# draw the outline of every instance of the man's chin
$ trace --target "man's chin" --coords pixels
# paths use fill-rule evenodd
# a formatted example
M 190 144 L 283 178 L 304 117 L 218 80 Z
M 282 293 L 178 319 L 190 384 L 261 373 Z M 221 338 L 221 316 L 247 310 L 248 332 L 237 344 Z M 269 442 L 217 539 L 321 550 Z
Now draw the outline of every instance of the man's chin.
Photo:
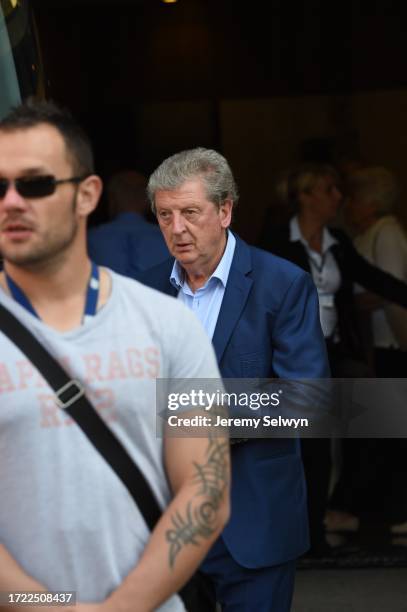
M 4 250 L 3 255 L 4 260 L 8 262 L 13 265 L 21 267 L 28 267 L 32 266 L 41 265 L 45 260 L 49 259 L 48 253 L 41 250 L 28 249 L 24 249 L 10 249 Z
M 196 259 L 196 253 L 189 251 L 178 250 L 174 250 L 173 253 L 172 253 L 176 260 L 182 264 L 185 264 L 194 263 Z
M 191 257 L 184 256 L 186 257 L 178 257 L 176 258 L 177 260 L 183 267 L 187 268 L 190 266 L 194 265 L 196 261 L 196 257 Z
M 4 260 L 17 265 L 24 263 L 27 258 L 27 253 L 22 249 L 14 249 L 0 248 L 0 251 Z

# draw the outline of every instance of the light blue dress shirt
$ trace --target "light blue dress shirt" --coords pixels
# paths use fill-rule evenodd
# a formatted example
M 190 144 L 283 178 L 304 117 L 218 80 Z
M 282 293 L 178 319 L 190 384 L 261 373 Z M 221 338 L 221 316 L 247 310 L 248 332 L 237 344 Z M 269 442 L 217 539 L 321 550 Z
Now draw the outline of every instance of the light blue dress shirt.
M 232 233 L 228 230 L 226 247 L 222 257 L 217 267 L 205 284 L 195 292 L 190 289 L 181 265 L 175 260 L 170 279 L 171 284 L 178 289 L 178 299 L 180 300 L 195 313 L 201 322 L 209 337 L 212 339 L 215 329 L 221 306 L 230 270 L 236 244 L 236 240 Z

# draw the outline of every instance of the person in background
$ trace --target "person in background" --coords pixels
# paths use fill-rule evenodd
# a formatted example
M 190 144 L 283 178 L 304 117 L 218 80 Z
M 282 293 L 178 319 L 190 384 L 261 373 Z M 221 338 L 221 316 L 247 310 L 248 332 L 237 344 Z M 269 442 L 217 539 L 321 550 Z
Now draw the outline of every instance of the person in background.
M 177 298 L 191 309 L 201 321 L 215 348 L 221 373 L 224 378 L 248 378 L 319 379 L 329 376 L 325 345 L 320 327 L 316 290 L 310 276 L 288 262 L 248 245 L 229 229 L 238 197 L 237 187 L 227 160 L 215 150 L 198 148 L 178 153 L 163 161 L 150 177 L 148 185 L 149 198 L 172 256 L 171 260 L 146 271 L 141 278 L 145 283 Z M 293 593 L 296 561 L 309 547 L 305 485 L 298 439 L 252 439 L 232 445 L 232 512 L 230 521 L 203 564 L 202 569 L 215 583 L 218 600 L 226 612 L 289 612 Z
M 407 234 L 405 220 L 398 205 L 399 187 L 393 174 L 384 167 L 365 167 L 350 174 L 347 183 L 347 197 L 345 203 L 345 219 L 356 235 L 354 242 L 356 248 L 370 263 L 407 283 Z M 407 448 L 405 440 L 393 439 L 389 440 L 372 440 L 370 456 L 370 478 L 366 479 L 365 488 L 373 510 L 381 508 L 386 520 L 392 524 L 391 530 L 396 534 L 402 533 L 407 534 Z M 380 378 L 407 378 L 407 311 L 395 304 L 388 302 L 372 292 L 360 292 L 355 296 L 362 311 L 370 313 L 375 375 Z
M 146 195 L 146 178 L 141 174 L 132 170 L 118 172 L 111 177 L 107 186 L 107 199 L 111 221 L 89 230 L 88 235 L 88 247 L 90 255 L 94 261 L 100 265 L 104 265 L 123 275 L 135 278 L 139 272 L 160 263 L 169 257 L 169 253 L 158 227 L 147 221 L 144 217 L 148 203 Z
M 347 197 L 345 203 L 345 220 L 356 235 L 354 242 L 356 248 L 369 262 L 407 283 L 407 239 L 406 222 L 400 211 L 396 208 L 399 190 L 395 177 L 390 171 L 381 167 L 367 167 L 351 174 L 347 183 Z M 360 307 L 371 311 L 372 317 L 373 342 L 375 349 L 375 368 L 378 376 L 387 366 L 388 372 L 392 371 L 394 377 L 407 375 L 407 312 L 395 304 L 389 303 L 375 295 L 364 292 L 358 295 Z
M 353 286 L 357 282 L 386 299 L 407 307 L 407 285 L 389 274 L 372 265 L 357 252 L 351 241 L 343 231 L 327 227 L 334 221 L 343 200 L 337 173 L 330 165 L 304 164 L 287 174 L 278 185 L 279 195 L 295 213 L 288 224 L 281 227 L 270 225 L 264 229 L 263 236 L 259 246 L 295 263 L 311 274 L 317 288 L 319 299 L 320 319 L 326 343 L 332 375 L 338 378 L 366 377 L 369 372 L 365 359 L 366 353 L 359 331 L 360 327 L 356 315 Z M 325 540 L 325 517 L 331 468 L 331 441 L 327 439 L 302 439 L 302 449 L 308 488 L 308 500 L 311 534 L 311 553 L 317 556 L 329 555 L 331 551 Z M 334 492 L 332 504 L 340 504 L 350 529 L 357 527 L 358 518 L 347 511 L 353 500 L 343 500 L 340 485 Z M 343 447 L 344 461 L 353 464 L 359 449 L 353 440 L 345 440 Z

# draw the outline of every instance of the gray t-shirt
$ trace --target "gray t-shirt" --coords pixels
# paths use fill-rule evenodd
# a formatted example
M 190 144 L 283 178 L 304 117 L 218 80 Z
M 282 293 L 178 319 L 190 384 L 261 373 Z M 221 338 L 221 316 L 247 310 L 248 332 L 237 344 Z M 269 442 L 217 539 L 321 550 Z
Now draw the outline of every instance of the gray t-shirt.
M 53 590 L 75 590 L 79 601 L 102 601 L 119 585 L 136 564 L 143 551 L 149 536 L 148 528 L 128 491 L 74 422 L 55 405 L 53 392 L 20 350 L 0 332 L 0 540 L 26 572 Z M 112 292 L 106 305 L 82 326 L 67 333 L 57 332 L 35 318 L 0 290 L 0 302 L 10 310 L 31 330 L 44 346 L 68 368 L 72 376 L 84 384 L 91 402 L 112 429 L 143 472 L 163 507 L 170 501 L 170 492 L 163 465 L 163 444 L 156 434 L 155 378 L 217 378 L 219 374 L 212 347 L 195 316 L 178 301 L 112 272 Z M 173 596 L 159 610 L 184 610 L 179 596 Z

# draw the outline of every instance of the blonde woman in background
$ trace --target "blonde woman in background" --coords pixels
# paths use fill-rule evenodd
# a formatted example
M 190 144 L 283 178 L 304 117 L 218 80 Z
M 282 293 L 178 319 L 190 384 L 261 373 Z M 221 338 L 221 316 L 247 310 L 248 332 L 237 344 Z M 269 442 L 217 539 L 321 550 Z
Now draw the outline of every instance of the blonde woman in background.
M 374 265 L 407 283 L 407 229 L 400 210 L 396 206 L 399 191 L 394 175 L 383 167 L 369 167 L 354 172 L 349 178 L 347 190 L 348 194 L 345 207 L 345 217 L 347 222 L 357 234 L 354 243 L 359 253 Z M 361 293 L 358 301 L 361 306 L 372 311 L 372 327 L 376 358 L 376 367 L 380 367 L 380 363 L 385 357 L 386 363 L 390 359 L 394 370 L 393 377 L 397 377 L 396 372 L 402 370 L 406 377 L 407 321 L 407 310 L 381 300 L 377 295 Z M 386 353 L 380 356 L 383 349 Z
M 366 167 L 351 174 L 348 180 L 345 218 L 350 227 L 356 232 L 354 243 L 358 251 L 372 264 L 402 280 L 407 283 L 407 232 L 401 209 L 397 208 L 399 189 L 394 175 L 384 167 Z M 370 312 L 371 318 L 374 368 L 376 376 L 380 378 L 407 378 L 407 311 L 368 292 L 361 292 L 356 297 L 362 310 Z M 376 440 L 376 447 L 372 453 L 372 483 L 376 498 L 386 499 L 387 518 L 392 525 L 391 529 L 394 534 L 407 534 L 407 443 L 404 439 Z

